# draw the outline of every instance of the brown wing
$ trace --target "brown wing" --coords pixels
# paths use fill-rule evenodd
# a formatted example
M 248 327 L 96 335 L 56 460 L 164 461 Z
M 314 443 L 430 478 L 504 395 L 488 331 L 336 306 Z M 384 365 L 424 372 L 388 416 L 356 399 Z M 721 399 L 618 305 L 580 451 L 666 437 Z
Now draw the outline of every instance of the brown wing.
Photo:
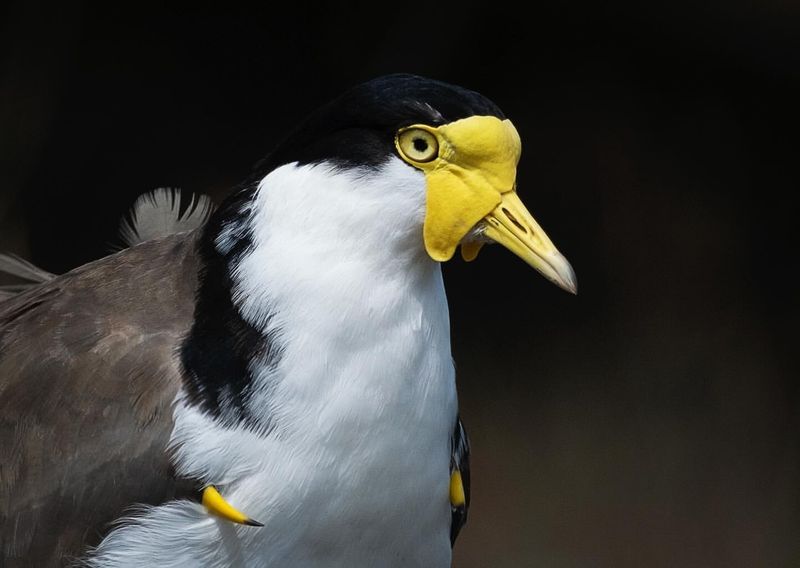
M 197 271 L 193 235 L 181 234 L 143 244 L 85 266 L 0 303 L 0 531 L 0 563 L 4 566 L 62 566 L 81 554 L 86 547 L 97 544 L 112 522 L 134 503 L 156 504 L 173 497 L 177 489 L 165 448 L 172 428 L 172 403 L 180 385 L 180 371 L 176 352 L 180 341 L 191 325 Z

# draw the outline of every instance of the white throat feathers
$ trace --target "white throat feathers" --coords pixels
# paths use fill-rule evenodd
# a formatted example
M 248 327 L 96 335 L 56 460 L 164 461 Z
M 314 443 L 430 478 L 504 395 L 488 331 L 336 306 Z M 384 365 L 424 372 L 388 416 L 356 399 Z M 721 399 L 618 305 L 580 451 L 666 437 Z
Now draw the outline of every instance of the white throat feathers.
M 457 411 L 454 371 L 450 353 L 449 319 L 440 266 L 425 253 L 422 236 L 426 186 L 423 173 L 392 157 L 378 169 L 342 169 L 327 164 L 282 166 L 269 173 L 259 184 L 247 206 L 248 246 L 238 254 L 229 274 L 231 304 L 248 327 L 270 342 L 268 351 L 256 349 L 246 363 L 246 395 L 234 402 L 248 421 L 213 413 L 185 390 L 177 397 L 172 445 L 178 474 L 219 486 L 228 500 L 266 526 L 259 529 L 234 526 L 208 515 L 194 503 L 175 502 L 148 510 L 110 534 L 89 562 L 96 567 L 124 566 L 140 560 L 164 566 L 449 566 L 451 557 L 449 484 L 450 442 Z M 241 226 L 231 224 L 217 234 L 214 245 L 221 255 L 229 255 L 244 234 Z M 219 409 L 235 397 L 221 387 L 217 391 Z

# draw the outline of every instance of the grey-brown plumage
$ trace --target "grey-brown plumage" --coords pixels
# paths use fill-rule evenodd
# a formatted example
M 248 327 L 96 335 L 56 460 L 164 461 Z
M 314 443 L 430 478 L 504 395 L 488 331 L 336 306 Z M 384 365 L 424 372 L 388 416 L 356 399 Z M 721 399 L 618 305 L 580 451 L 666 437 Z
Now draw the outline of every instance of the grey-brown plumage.
M 14 255 L 0 253 L 0 274 L 7 274 L 23 281 L 15 284 L 8 284 L 0 285 L 0 301 L 6 299 L 31 288 L 41 283 L 52 279 L 55 275 L 45 271 L 25 260 Z
M 132 503 L 155 504 L 174 497 L 182 489 L 171 474 L 166 447 L 172 427 L 172 403 L 181 383 L 176 350 L 192 323 L 197 273 L 194 233 L 184 233 L 141 244 L 57 277 L 19 295 L 0 301 L 0 449 L 0 554 L 5 566 L 63 566 L 101 539 L 109 527 Z

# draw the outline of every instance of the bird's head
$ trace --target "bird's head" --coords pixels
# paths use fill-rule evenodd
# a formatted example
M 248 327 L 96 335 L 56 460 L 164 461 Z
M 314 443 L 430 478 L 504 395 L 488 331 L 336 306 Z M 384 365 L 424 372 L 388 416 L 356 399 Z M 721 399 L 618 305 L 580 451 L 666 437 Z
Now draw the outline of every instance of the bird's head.
M 389 75 L 358 85 L 311 115 L 260 167 L 258 177 L 284 164 L 325 164 L 344 169 L 384 171 L 386 175 L 396 175 L 399 170 L 384 167 L 390 163 L 402 163 L 404 177 L 410 171 L 421 179 L 420 206 L 418 241 L 433 261 L 449 261 L 459 244 L 465 260 L 473 261 L 484 243 L 499 242 L 564 290 L 576 293 L 576 282 L 573 270 L 523 204 L 516 192 L 516 172 L 521 152 L 521 142 L 517 130 L 494 103 L 478 93 L 456 86 L 412 75 Z

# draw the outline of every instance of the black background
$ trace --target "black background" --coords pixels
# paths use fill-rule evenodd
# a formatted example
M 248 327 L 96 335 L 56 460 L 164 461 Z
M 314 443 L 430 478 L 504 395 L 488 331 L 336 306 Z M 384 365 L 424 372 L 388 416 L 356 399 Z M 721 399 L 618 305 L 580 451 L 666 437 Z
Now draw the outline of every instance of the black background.
M 445 266 L 463 416 L 473 438 L 474 498 L 471 520 L 456 548 L 457 567 L 514 566 L 797 566 L 800 562 L 800 457 L 795 322 L 798 315 L 795 238 L 800 77 L 800 4 L 766 0 L 756 3 L 620 3 L 576 2 L 530 7 L 529 15 L 510 4 L 412 2 L 261 5 L 245 8 L 194 3 L 182 8 L 125 8 L 115 3 L 4 3 L 0 12 L 0 244 L 57 273 L 106 254 L 121 216 L 138 194 L 158 186 L 176 186 L 221 198 L 303 115 L 354 83 L 388 72 L 413 72 L 470 87 L 493 99 L 515 123 L 523 138 L 519 194 L 578 272 L 580 296 L 564 294 L 500 247 L 485 249 L 473 265 L 456 260 Z

